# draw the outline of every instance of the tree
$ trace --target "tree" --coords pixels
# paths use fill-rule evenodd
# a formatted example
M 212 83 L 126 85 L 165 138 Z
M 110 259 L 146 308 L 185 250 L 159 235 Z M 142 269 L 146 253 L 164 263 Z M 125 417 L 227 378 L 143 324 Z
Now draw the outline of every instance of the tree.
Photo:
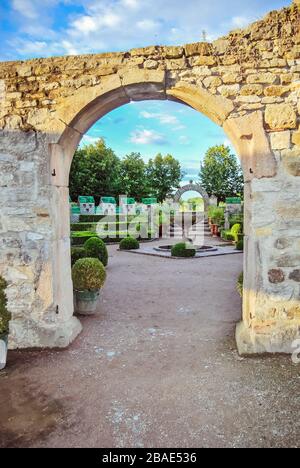
M 106 195 L 119 196 L 120 168 L 120 161 L 112 149 L 108 148 L 102 138 L 94 144 L 90 144 L 78 149 L 75 153 L 71 167 L 70 178 L 70 195 L 73 200 L 77 200 L 79 195 L 88 195 L 100 197 Z
M 180 164 L 173 156 L 169 154 L 164 157 L 159 153 L 154 159 L 155 160 L 150 159 L 147 168 L 148 182 L 151 194 L 156 196 L 160 202 L 163 202 L 173 189 L 178 187 L 182 179 L 183 175 Z
M 147 186 L 146 165 L 140 153 L 131 153 L 121 160 L 120 165 L 120 179 L 119 188 L 120 194 L 125 194 L 129 196 L 133 197 L 139 200 L 148 194 L 147 191 Z
M 199 175 L 201 184 L 206 190 L 209 196 L 216 195 L 218 202 L 225 201 L 225 197 L 234 196 L 238 196 L 243 194 L 243 186 L 244 186 L 242 169 L 235 156 L 236 155 L 231 154 L 230 148 L 223 145 L 211 147 L 206 154 Z

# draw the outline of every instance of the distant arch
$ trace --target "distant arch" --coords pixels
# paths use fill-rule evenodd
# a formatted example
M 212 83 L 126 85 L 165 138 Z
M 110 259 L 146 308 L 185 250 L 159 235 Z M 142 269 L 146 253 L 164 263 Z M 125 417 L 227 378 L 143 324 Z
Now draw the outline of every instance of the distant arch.
M 204 211 L 206 215 L 210 201 L 208 194 L 202 185 L 198 183 L 190 183 L 186 185 L 178 189 L 174 196 L 174 202 L 179 203 L 180 200 L 183 194 L 190 191 L 194 191 L 199 193 L 203 199 L 204 203 Z

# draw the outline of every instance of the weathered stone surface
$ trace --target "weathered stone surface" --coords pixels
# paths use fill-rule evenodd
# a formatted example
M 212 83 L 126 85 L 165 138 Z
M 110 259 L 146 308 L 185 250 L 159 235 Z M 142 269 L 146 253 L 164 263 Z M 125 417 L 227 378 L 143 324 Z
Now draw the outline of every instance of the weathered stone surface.
M 246 85 L 241 88 L 241 90 L 240 94 L 243 96 L 250 96 L 254 95 L 257 96 L 261 96 L 263 93 L 263 86 L 259 84 L 253 84 L 251 85 Z
M 290 148 L 291 140 L 291 132 L 289 131 L 285 131 L 283 132 L 271 133 L 270 137 L 271 139 L 271 145 L 274 150 L 279 150 L 288 149 Z
M 282 158 L 284 167 L 287 173 L 294 176 L 299 177 L 300 175 L 300 153 L 298 149 L 293 149 L 295 150 L 286 150 L 282 152 Z
M 296 131 L 298 132 L 293 132 L 292 139 L 292 143 L 295 145 L 300 147 L 300 130 Z
M 270 105 L 267 105 L 265 115 L 265 121 L 269 128 L 273 130 L 292 129 L 296 128 L 297 122 L 297 116 L 295 111 L 290 104 L 274 104 Z
M 292 271 L 289 276 L 289 279 L 294 280 L 292 281 L 300 282 L 300 269 L 295 269 L 297 270 Z
M 198 55 L 201 56 L 208 56 L 211 54 L 212 50 L 212 45 L 208 43 L 204 42 L 202 43 L 194 43 L 185 45 L 184 50 L 185 48 L 185 53 L 187 57 Z
M 285 281 L 285 275 L 282 269 L 272 269 L 270 271 L 269 269 L 268 275 L 270 283 L 277 284 L 277 283 L 281 283 Z
M 287 93 L 289 90 L 289 88 L 284 86 L 269 86 L 265 88 L 264 92 L 265 96 L 273 96 L 280 97 Z

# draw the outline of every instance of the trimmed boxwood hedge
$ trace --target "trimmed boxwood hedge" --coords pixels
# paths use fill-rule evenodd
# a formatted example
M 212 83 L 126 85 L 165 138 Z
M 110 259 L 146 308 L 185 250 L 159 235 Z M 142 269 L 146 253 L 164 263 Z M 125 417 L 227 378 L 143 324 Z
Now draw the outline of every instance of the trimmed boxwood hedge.
M 83 247 L 72 247 L 71 250 L 71 265 L 73 266 L 76 262 L 78 260 L 87 257 L 85 248 Z
M 186 243 L 182 242 L 183 243 L 178 243 L 173 246 L 171 250 L 171 254 L 173 257 L 177 257 L 188 258 L 195 257 L 196 253 L 196 250 L 193 248 L 188 247 Z
M 132 237 L 127 237 L 121 241 L 119 246 L 120 250 L 135 250 L 139 249 L 140 245 L 137 239 L 136 239 Z
M 96 232 L 75 232 L 71 234 L 71 245 L 74 246 L 83 246 L 85 242 L 89 239 L 94 237 L 98 237 Z M 127 232 L 121 232 L 120 235 L 118 234 L 120 233 L 110 233 L 110 236 L 102 239 L 103 240 L 105 244 L 113 243 L 117 243 L 120 242 L 120 236 L 121 235 L 122 238 L 127 235 Z M 148 239 L 149 241 L 152 237 L 153 232 L 152 234 L 149 230 L 148 235 Z M 144 238 L 138 237 L 139 241 L 140 240 L 146 239 Z
M 71 224 L 71 232 L 82 232 L 87 231 L 94 232 L 96 229 L 97 223 L 73 223 L 75 224 Z
M 130 215 L 126 217 L 126 215 L 115 215 L 117 216 L 109 215 L 80 215 L 79 218 L 79 223 L 97 223 L 105 218 L 106 223 L 107 222 L 115 222 L 113 221 L 126 222 L 124 221 L 130 222 L 137 217 L 133 215 Z
M 103 240 L 97 237 L 92 237 L 85 242 L 84 246 L 84 250 L 85 250 L 87 255 L 85 256 L 92 258 L 98 258 L 106 268 L 108 261 L 108 251 L 106 246 Z

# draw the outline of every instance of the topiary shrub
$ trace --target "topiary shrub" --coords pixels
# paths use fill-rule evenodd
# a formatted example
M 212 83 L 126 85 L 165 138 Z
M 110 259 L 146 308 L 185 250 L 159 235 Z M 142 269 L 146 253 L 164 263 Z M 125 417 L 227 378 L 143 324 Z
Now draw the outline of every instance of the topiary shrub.
M 76 262 L 72 268 L 72 274 L 73 286 L 75 290 L 80 291 L 87 291 L 85 290 L 94 291 L 99 290 L 104 285 L 106 278 L 106 271 L 102 263 L 96 258 L 84 258 L 76 261 Z
M 86 256 L 89 257 L 93 258 L 97 258 L 101 261 L 104 266 L 107 266 L 108 262 L 108 251 L 106 246 L 103 240 L 97 237 L 93 237 L 89 239 L 84 243 L 84 248 L 86 252 Z
M 179 257 L 190 258 L 195 256 L 196 254 L 196 250 L 187 244 L 183 242 L 184 243 L 178 243 L 173 246 L 171 250 L 171 255 L 174 257 Z
M 72 247 L 71 250 L 71 265 L 73 266 L 76 262 L 78 260 L 87 257 L 87 255 L 86 251 L 84 247 Z
M 244 249 L 244 243 L 243 239 L 241 239 L 237 241 L 236 246 L 236 250 L 243 251 Z
M 119 245 L 120 250 L 136 250 L 140 248 L 140 244 L 139 244 L 138 240 L 132 237 L 123 238 Z
M 238 292 L 242 298 L 243 294 L 243 272 L 239 275 L 236 287 Z
M 7 300 L 5 292 L 7 285 L 6 281 L 1 277 L 0 278 L 0 337 L 6 335 L 8 335 L 9 331 L 9 322 L 11 319 L 11 315 L 7 309 Z

